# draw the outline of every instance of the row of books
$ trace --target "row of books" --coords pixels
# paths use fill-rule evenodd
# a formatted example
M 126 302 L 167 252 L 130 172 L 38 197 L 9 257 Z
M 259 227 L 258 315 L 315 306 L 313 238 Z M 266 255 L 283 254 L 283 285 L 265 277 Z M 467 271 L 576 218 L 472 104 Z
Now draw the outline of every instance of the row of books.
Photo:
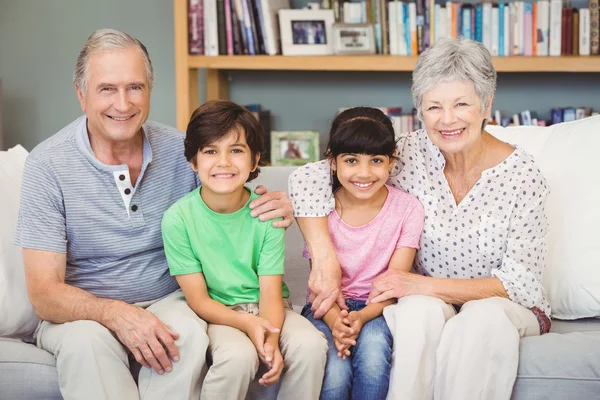
M 589 0 L 589 8 L 580 8 L 564 7 L 562 0 L 542 0 L 535 2 L 516 1 L 509 3 L 499 3 L 485 2 L 481 4 L 470 4 L 459 2 L 447 2 L 437 5 L 435 0 L 416 0 L 409 2 L 394 0 L 368 0 L 352 3 L 335 0 L 330 4 L 342 23 L 371 23 L 374 27 L 377 50 L 378 54 L 405 55 L 416 55 L 421 53 L 441 37 L 457 38 L 462 37 L 482 42 L 493 56 L 529 56 L 596 55 L 600 54 L 599 32 L 600 17 L 599 0 Z
M 542 0 L 535 2 L 490 3 L 470 4 L 459 2 L 447 2 L 437 5 L 435 0 L 416 0 L 409 2 L 394 0 L 366 0 L 358 2 L 346 2 L 338 0 L 324 0 L 321 6 L 334 9 L 337 21 L 347 23 L 370 23 L 374 26 L 377 54 L 406 55 L 418 55 L 441 37 L 455 38 L 460 36 L 482 42 L 493 56 L 529 56 L 600 55 L 600 0 L 589 0 L 589 8 L 564 7 L 562 0 Z M 189 22 L 189 53 L 195 55 L 281 54 L 278 20 L 278 10 L 290 8 L 290 0 L 189 0 L 188 10 Z
M 188 23 L 189 53 L 193 55 L 216 55 L 266 54 L 273 55 L 282 53 L 279 38 L 278 13 L 279 9 L 290 9 L 290 0 L 188 0 Z
M 552 108 L 550 114 L 551 119 L 548 121 L 538 118 L 537 113 L 529 110 L 525 110 L 519 113 L 516 113 L 511 116 L 503 116 L 500 110 L 495 110 L 493 118 L 490 123 L 495 125 L 510 126 L 518 126 L 522 125 L 527 126 L 545 126 L 582 119 L 587 117 L 599 115 L 599 112 L 589 107 L 568 107 L 564 108 Z

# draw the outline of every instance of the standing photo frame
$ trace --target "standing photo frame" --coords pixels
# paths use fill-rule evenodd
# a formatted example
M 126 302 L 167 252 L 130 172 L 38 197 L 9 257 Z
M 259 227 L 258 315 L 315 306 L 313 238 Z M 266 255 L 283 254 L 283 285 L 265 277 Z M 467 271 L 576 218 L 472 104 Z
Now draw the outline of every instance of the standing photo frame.
M 329 9 L 283 9 L 279 11 L 279 21 L 282 51 L 282 55 L 333 55 L 332 30 L 335 21 L 334 11 Z
M 315 130 L 309 130 L 305 131 L 271 131 L 271 165 L 278 165 L 299 166 L 311 162 L 315 162 L 319 160 L 319 132 Z
M 335 24 L 333 27 L 333 38 L 334 54 L 376 54 L 376 49 L 374 29 L 372 24 Z

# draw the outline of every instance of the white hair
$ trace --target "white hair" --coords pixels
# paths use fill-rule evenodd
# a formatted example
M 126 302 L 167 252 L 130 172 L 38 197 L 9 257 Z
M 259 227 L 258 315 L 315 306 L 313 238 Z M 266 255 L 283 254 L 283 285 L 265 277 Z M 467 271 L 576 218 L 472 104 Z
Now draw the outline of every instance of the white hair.
M 435 44 L 420 55 L 413 73 L 412 93 L 414 105 L 418 113 L 418 117 L 422 120 L 422 105 L 424 94 L 442 82 L 457 81 L 465 81 L 472 82 L 476 93 L 481 103 L 481 110 L 485 110 L 495 91 L 497 75 L 489 52 L 484 45 L 478 42 L 461 38 L 453 39 L 442 38 L 436 39 Z
M 148 84 L 151 90 L 154 84 L 154 74 L 152 64 L 146 47 L 138 40 L 126 33 L 112 29 L 101 29 L 94 32 L 86 41 L 78 57 L 73 77 L 73 83 L 81 90 L 84 95 L 87 93 L 87 89 L 89 77 L 88 70 L 88 63 L 90 55 L 98 51 L 114 49 L 123 49 L 132 46 L 138 49 L 143 56 L 145 65 Z

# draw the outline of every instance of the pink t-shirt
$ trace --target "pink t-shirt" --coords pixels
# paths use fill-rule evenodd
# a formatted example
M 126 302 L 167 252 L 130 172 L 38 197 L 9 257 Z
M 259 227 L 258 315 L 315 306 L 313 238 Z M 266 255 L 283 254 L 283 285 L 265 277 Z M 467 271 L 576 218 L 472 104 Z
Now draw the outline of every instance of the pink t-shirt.
M 357 227 L 350 226 L 343 221 L 335 210 L 330 213 L 328 219 L 329 230 L 337 257 L 340 263 L 342 272 L 341 286 L 344 299 L 366 300 L 369 294 L 372 280 L 387 269 L 395 248 L 408 247 L 418 249 L 420 236 L 424 225 L 424 213 L 423 206 L 417 198 L 398 189 L 387 185 L 388 195 L 385 202 L 377 216 L 367 224 Z M 303 255 L 306 259 L 311 257 L 305 244 Z

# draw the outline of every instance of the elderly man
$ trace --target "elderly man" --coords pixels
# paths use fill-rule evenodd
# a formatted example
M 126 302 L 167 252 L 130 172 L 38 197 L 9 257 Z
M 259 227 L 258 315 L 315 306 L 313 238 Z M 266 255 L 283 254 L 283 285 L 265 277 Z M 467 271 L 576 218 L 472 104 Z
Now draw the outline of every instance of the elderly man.
M 208 343 L 205 324 L 188 306 L 175 280 L 169 274 L 160 231 L 163 212 L 173 203 L 198 185 L 197 179 L 183 156 L 183 135 L 175 129 L 148 121 L 153 75 L 152 65 L 145 46 L 127 34 L 112 30 L 99 30 L 87 39 L 77 61 L 74 82 L 78 98 L 85 114 L 39 145 L 31 152 L 25 167 L 16 242 L 23 250 L 29 296 L 36 312 L 42 321 L 36 333 L 37 345 L 55 355 L 61 392 L 66 399 L 199 399 L 200 375 Z M 274 226 L 285 227 L 292 223 L 292 207 L 284 192 L 264 193 L 256 202 L 253 213 L 269 218 L 284 217 Z M 129 368 L 130 354 L 142 365 L 137 387 Z

